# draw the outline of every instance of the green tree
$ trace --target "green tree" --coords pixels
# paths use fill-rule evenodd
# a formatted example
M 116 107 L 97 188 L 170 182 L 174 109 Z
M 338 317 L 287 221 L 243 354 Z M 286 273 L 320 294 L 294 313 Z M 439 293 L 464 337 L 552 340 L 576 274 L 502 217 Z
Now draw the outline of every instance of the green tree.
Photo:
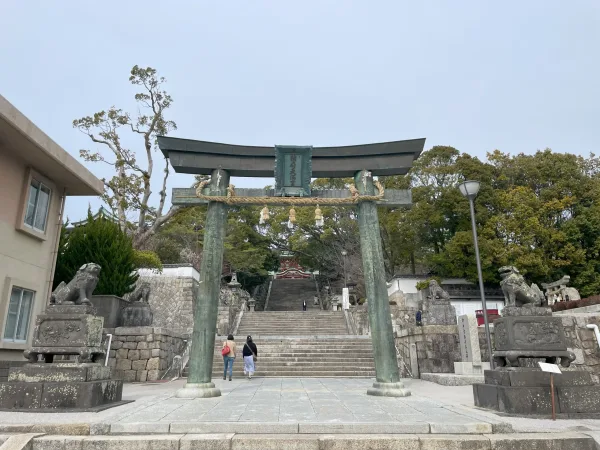
M 122 296 L 133 291 L 138 277 L 136 270 L 136 255 L 132 245 L 131 237 L 122 231 L 118 224 L 102 217 L 94 219 L 89 210 L 86 224 L 73 229 L 69 234 L 63 233 L 63 238 L 60 256 L 57 260 L 57 266 L 53 285 L 57 286 L 63 280 L 66 284 L 73 278 L 80 267 L 87 263 L 94 262 L 102 267 L 94 294 Z
M 141 88 L 141 92 L 136 93 L 134 97 L 138 106 L 138 114 L 134 117 L 121 109 L 113 107 L 73 121 L 73 126 L 88 136 L 93 143 L 99 146 L 98 150 L 81 149 L 80 154 L 84 160 L 92 162 L 102 162 L 114 167 L 115 175 L 109 179 L 104 179 L 105 191 L 102 198 L 117 215 L 121 229 L 132 231 L 134 247 L 139 249 L 152 236 L 172 217 L 177 208 L 173 207 L 164 212 L 167 193 L 166 186 L 169 173 L 169 164 L 166 158 L 163 173 L 158 208 L 150 205 L 152 179 L 160 173 L 155 172 L 154 161 L 154 154 L 157 148 L 156 139 L 158 135 L 165 135 L 176 128 L 175 122 L 166 119 L 165 112 L 172 104 L 172 98 L 162 87 L 166 81 L 163 77 L 159 77 L 156 70 L 150 67 L 142 68 L 136 65 L 132 68 L 129 79 L 130 83 Z M 128 132 L 140 139 L 140 145 L 136 148 L 129 148 L 126 144 L 131 138 L 124 135 Z M 135 213 L 137 217 L 134 223 L 129 223 L 127 219 L 129 213 Z

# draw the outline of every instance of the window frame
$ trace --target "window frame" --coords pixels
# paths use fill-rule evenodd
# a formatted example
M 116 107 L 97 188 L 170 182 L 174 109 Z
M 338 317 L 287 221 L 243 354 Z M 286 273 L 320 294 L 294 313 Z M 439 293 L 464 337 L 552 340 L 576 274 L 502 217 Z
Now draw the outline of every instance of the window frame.
M 53 228 L 51 212 L 54 206 L 55 198 L 54 194 L 57 190 L 56 185 L 49 179 L 33 169 L 29 167 L 23 182 L 20 205 L 20 210 L 17 218 L 16 229 L 28 235 L 41 241 L 47 241 L 49 234 L 49 230 Z M 40 191 L 44 185 L 50 192 L 46 213 L 45 222 L 45 230 L 42 231 L 25 222 L 29 203 L 29 199 L 32 181 L 40 184 Z M 35 214 L 33 223 L 35 224 Z
M 29 180 L 25 207 L 24 205 L 25 213 L 23 219 L 23 225 L 35 231 L 36 232 L 45 234 L 48 226 L 48 219 L 52 198 L 52 188 L 36 177 L 32 176 Z M 40 192 L 41 193 L 44 187 L 48 192 L 48 201 L 46 207 L 44 221 L 44 229 L 37 228 L 35 225 L 38 217 Z M 35 200 L 32 222 L 31 225 L 26 222 L 29 208 L 29 200 L 34 182 L 38 183 L 37 192 Z
M 16 284 L 12 284 L 8 293 L 8 299 L 3 329 L 2 332 L 2 340 L 5 342 L 17 344 L 22 344 L 27 343 L 31 327 L 31 321 L 32 313 L 34 309 L 36 292 L 35 290 L 29 289 Z M 20 295 L 17 315 L 15 322 L 15 327 L 12 338 L 6 337 L 6 329 L 8 324 L 10 305 L 13 293 L 16 289 L 21 290 Z M 25 339 L 17 339 L 18 326 L 22 315 L 22 309 L 24 295 L 27 291 L 31 293 L 31 302 L 26 322 L 27 328 L 25 334 Z
M 46 285 L 41 281 L 36 282 L 10 276 L 6 276 L 3 281 L 3 286 L 0 295 L 0 322 L 2 333 L 0 336 L 0 349 L 15 350 L 25 350 L 29 348 L 34 335 L 35 325 L 37 316 L 46 307 L 44 297 L 46 294 Z M 35 293 L 28 323 L 28 333 L 26 341 L 18 341 L 4 340 L 3 338 L 8 316 L 8 309 L 10 305 L 10 296 L 13 286 L 32 291 Z

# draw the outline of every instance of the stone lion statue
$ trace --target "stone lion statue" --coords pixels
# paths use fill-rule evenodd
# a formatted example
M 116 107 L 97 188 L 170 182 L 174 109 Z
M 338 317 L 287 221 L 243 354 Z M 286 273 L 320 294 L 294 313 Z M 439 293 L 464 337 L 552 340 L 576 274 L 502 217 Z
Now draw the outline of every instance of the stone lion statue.
M 505 297 L 507 303 L 506 306 L 515 306 L 520 307 L 530 303 L 533 306 L 541 306 L 544 301 L 544 296 L 542 292 L 536 284 L 528 286 L 524 278 L 516 267 L 512 266 L 505 266 L 498 269 L 502 279 L 500 285 Z
M 151 290 L 150 283 L 146 282 L 141 282 L 128 299 L 132 302 L 138 302 L 149 303 L 149 297 Z
M 450 295 L 440 286 L 436 280 L 430 280 L 429 285 L 429 291 L 431 298 L 434 302 L 437 300 L 446 301 L 450 301 Z
M 98 264 L 93 263 L 89 263 L 82 266 L 77 272 L 74 278 L 67 284 L 62 281 L 53 292 L 50 301 L 51 304 L 59 304 L 91 305 L 90 298 L 98 282 L 101 268 Z

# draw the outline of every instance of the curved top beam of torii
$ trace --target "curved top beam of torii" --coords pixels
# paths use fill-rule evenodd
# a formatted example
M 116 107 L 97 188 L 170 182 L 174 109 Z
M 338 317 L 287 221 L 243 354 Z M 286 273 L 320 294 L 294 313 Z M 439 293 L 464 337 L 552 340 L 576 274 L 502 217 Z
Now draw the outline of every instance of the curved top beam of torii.
M 228 171 L 232 176 L 243 177 L 273 177 L 275 164 L 275 147 L 244 146 L 160 136 L 158 140 L 159 147 L 176 172 L 194 174 L 210 174 L 214 169 L 221 168 Z M 376 176 L 401 175 L 406 174 L 423 150 L 426 138 L 390 142 L 336 147 L 312 147 L 312 178 L 336 178 L 353 177 L 357 171 L 366 169 Z

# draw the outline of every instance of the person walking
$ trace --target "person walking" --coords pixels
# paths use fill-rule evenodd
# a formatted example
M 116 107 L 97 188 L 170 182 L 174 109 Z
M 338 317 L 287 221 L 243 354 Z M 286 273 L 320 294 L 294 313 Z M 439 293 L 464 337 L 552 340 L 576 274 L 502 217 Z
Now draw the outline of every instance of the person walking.
M 306 300 L 303 300 L 303 311 L 307 311 L 307 307 Z
M 224 362 L 224 371 L 223 380 L 226 380 L 227 374 L 228 369 L 229 371 L 229 381 L 232 381 L 233 364 L 235 360 L 236 352 L 236 344 L 234 341 L 234 337 L 230 334 L 227 339 L 223 344 L 222 350 L 222 354 Z
M 257 348 L 251 336 L 247 336 L 247 339 L 243 349 L 244 369 L 244 374 L 247 375 L 248 379 L 252 379 L 252 377 L 255 371 L 255 362 L 257 359 Z

